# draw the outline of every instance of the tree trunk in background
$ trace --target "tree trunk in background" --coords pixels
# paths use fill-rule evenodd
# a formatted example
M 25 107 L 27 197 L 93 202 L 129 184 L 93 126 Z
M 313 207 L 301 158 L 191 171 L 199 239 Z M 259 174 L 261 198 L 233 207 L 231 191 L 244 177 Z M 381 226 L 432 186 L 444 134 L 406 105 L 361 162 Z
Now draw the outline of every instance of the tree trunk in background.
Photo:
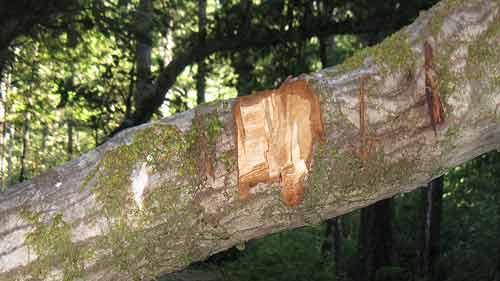
M 49 128 L 46 122 L 41 122 L 41 135 L 39 139 L 39 144 L 35 151 L 33 151 L 34 157 L 33 174 L 38 175 L 42 172 L 44 172 L 47 168 L 51 166 L 48 162 L 49 157 L 52 153 L 52 148 L 50 145 L 48 148 L 47 144 L 49 136 Z M 71 158 L 67 157 L 68 162 Z M 37 145 L 33 143 L 33 146 Z
M 25 103 L 26 107 L 23 115 L 24 119 L 23 121 L 22 144 L 22 150 L 20 158 L 20 165 L 19 182 L 25 181 L 28 177 L 27 163 L 28 159 L 29 144 L 31 113 L 32 115 L 32 105 L 33 89 L 30 83 Z M 32 62 L 31 76 L 31 80 L 34 81 L 36 76 L 36 70 L 37 72 L 36 65 L 36 59 L 34 58 Z M 37 51 L 37 47 L 35 47 L 34 52 L 35 56 Z
M 81 147 L 81 133 L 78 129 L 78 127 L 74 127 L 75 131 L 75 135 L 74 140 L 75 138 L 73 151 L 80 155 L 82 150 Z
M 237 80 L 236 87 L 238 96 L 245 96 L 250 95 L 255 88 L 255 78 L 252 74 L 254 67 L 254 62 L 250 59 L 252 58 L 250 50 L 244 49 L 239 52 L 233 54 L 231 58 L 231 64 L 238 77 L 237 76 Z M 245 21 L 242 20 L 242 24 L 239 29 L 240 34 L 246 32 L 251 20 L 251 14 L 250 14 L 252 5 L 251 1 L 243 0 L 240 5 L 246 10 L 242 14 L 246 16 Z
M 14 175 L 14 169 L 12 160 L 13 158 L 13 151 L 15 140 L 15 126 L 13 123 L 9 125 L 7 132 L 8 135 L 6 144 L 7 150 L 7 160 L 6 158 L 7 166 L 7 186 L 13 183 Z
M 69 108 L 65 113 L 66 117 L 67 133 L 67 143 L 66 150 L 67 154 L 66 158 L 69 162 L 73 157 L 74 137 L 73 131 L 74 127 L 72 113 Z M 67 48 L 72 49 L 76 47 L 78 43 L 78 34 L 75 29 L 68 31 L 68 35 Z M 70 89 L 75 89 L 75 68 L 76 62 L 70 65 L 70 71 L 69 76 L 65 79 L 68 79 L 68 84 L 70 85 Z M 74 60 L 74 58 L 71 59 Z
M 10 151 L 12 150 L 10 142 L 12 138 L 9 126 L 12 124 L 8 124 L 7 118 L 9 115 L 9 111 L 10 109 L 7 102 L 7 91 L 10 86 L 10 77 L 6 74 L 3 78 L 0 68 L 0 123 L 1 127 L 0 158 L 0 191 L 3 191 L 8 186 L 10 173 L 9 167 L 9 163 L 11 155 Z
M 329 58 L 330 54 L 334 54 L 336 46 L 335 43 L 335 35 L 328 36 L 318 37 L 319 43 L 319 50 L 320 60 L 323 68 L 331 66 Z M 321 0 L 317 3 L 320 8 L 320 14 L 324 22 L 328 22 L 332 15 L 333 5 L 332 1 L 326 0 Z M 329 39 L 332 38 L 332 44 L 328 44 L 330 43 Z
M 38 152 L 39 157 L 38 158 L 39 163 L 40 167 L 40 171 L 43 171 L 48 167 L 47 162 L 47 156 L 49 155 L 50 158 L 50 152 L 47 151 L 47 141 L 49 133 L 49 129 L 47 124 L 44 122 L 42 122 L 42 136 L 40 142 L 40 148 Z
M 204 57 L 197 62 L 198 67 L 198 71 L 196 77 L 197 101 L 197 105 L 201 104 L 205 102 L 206 79 L 207 71 L 207 66 L 205 62 Z M 207 0 L 198 0 L 198 20 L 199 38 L 199 42 L 200 46 L 204 46 L 206 38 L 206 18 Z
M 6 48 L 0 48 L 0 81 L 4 80 L 3 79 L 4 73 L 5 67 L 6 69 L 7 59 L 8 49 Z
M 279 182 L 259 182 L 243 201 L 239 196 L 239 176 L 241 166 L 238 161 L 236 127 L 234 99 L 204 105 L 172 117 L 126 130 L 83 156 L 0 193 L 0 280 L 48 279 L 48 273 L 60 280 L 77 277 L 85 281 L 147 280 L 160 273 L 177 271 L 192 263 L 246 241 L 272 233 L 317 223 L 418 188 L 448 169 L 500 146 L 500 126 L 496 104 L 500 103 L 500 85 L 493 74 L 499 73 L 498 34 L 500 11 L 497 1 L 486 0 L 466 1 L 445 1 L 421 15 L 415 22 L 373 49 L 359 53 L 339 67 L 325 69 L 288 82 L 284 87 L 307 84 L 318 97 L 321 106 L 310 111 L 321 113 L 324 126 L 324 140 L 310 149 L 314 155 L 310 166 L 304 165 L 304 201 L 296 207 L 286 206 L 280 198 Z M 432 44 L 440 86 L 445 84 L 443 99 L 447 114 L 444 122 L 433 128 L 425 96 L 424 43 Z M 237 137 L 246 139 L 261 136 L 250 131 Z M 384 260 L 391 245 L 381 244 Z M 389 232 L 376 227 L 373 236 Z M 301 139 L 294 135 L 293 152 Z M 364 125 L 368 126 L 365 139 L 360 132 Z M 367 124 L 360 123 L 364 108 Z M 260 105 L 261 94 L 251 106 Z M 269 106 L 263 116 L 271 115 Z M 277 113 L 286 113 L 281 106 Z
M 340 218 L 332 218 L 327 220 L 326 219 L 326 223 L 325 240 L 322 246 L 322 253 L 324 256 L 329 255 L 334 257 L 335 267 L 335 273 L 338 277 L 341 271 L 340 264 L 340 259 L 342 255 L 342 232 L 341 227 Z
M 73 129 L 74 129 L 73 120 L 70 119 L 68 120 L 67 121 L 67 159 L 70 160 L 72 159 L 73 155 L 74 140 L 74 136 Z
M 377 270 L 385 266 L 389 266 L 394 265 L 394 237 L 393 233 L 394 203 L 394 199 L 390 198 L 378 202 L 362 209 L 361 211 L 360 234 L 358 243 L 359 269 L 358 281 L 371 281 L 375 280 Z
M 438 261 L 440 254 L 440 234 L 442 210 L 442 200 L 444 176 L 441 176 L 428 183 L 427 187 L 421 188 L 422 200 L 422 213 L 421 227 L 419 233 L 420 246 L 418 252 L 417 267 L 417 271 L 422 277 L 426 277 L 429 280 L 437 280 L 440 278 L 436 274 L 436 262 Z
M 152 42 L 153 20 L 153 6 L 151 0 L 140 0 L 136 13 L 135 25 L 136 51 L 136 68 L 137 74 L 136 87 L 134 93 L 134 103 L 136 111 L 143 111 L 148 105 L 146 104 L 150 96 L 153 95 L 154 89 L 152 84 L 151 65 Z
M 29 125 L 31 113 L 30 112 L 31 108 L 25 110 L 24 117 L 22 136 L 22 150 L 20 158 L 20 165 L 19 182 L 21 182 L 27 179 L 28 175 L 27 174 L 27 161 L 29 145 L 29 129 L 30 129 Z M 31 107 L 29 103 L 28 102 L 28 106 Z
M 496 260 L 496 267 L 494 270 L 494 274 L 493 281 L 500 281 L 500 240 L 496 238 L 496 245 L 497 253 L 495 258 Z M 500 237 L 500 204 L 497 203 L 496 208 L 496 229 L 497 237 Z M 497 202 L 498 202 L 500 198 L 498 197 L 500 196 L 496 195 Z
M 92 116 L 91 118 L 93 134 L 95 146 L 96 148 L 99 144 L 99 124 L 98 120 L 99 120 L 97 116 Z
M 2 133 L 0 146 L 0 190 L 4 190 L 7 186 L 7 174 L 5 169 L 6 163 L 6 159 L 7 141 L 6 136 L 7 138 L 7 126 L 6 122 L 2 122 Z
M 0 124 L 1 128 L 0 143 L 0 190 L 4 190 L 6 186 L 5 162 L 6 141 L 7 131 L 7 125 L 6 116 L 7 116 L 5 100 L 5 91 L 1 77 L 1 72 L 0 75 Z
M 236 87 L 238 96 L 246 96 L 251 94 L 255 84 L 255 80 L 252 74 L 254 66 L 249 60 L 251 56 L 249 50 L 244 50 L 234 54 L 231 59 L 231 64 L 237 75 L 237 80 Z
M 320 60 L 322 64 L 322 67 L 325 68 L 330 66 L 328 62 L 329 62 L 329 54 L 328 50 L 330 46 L 329 47 L 328 41 L 328 37 L 321 37 L 323 38 L 319 38 L 319 44 Z

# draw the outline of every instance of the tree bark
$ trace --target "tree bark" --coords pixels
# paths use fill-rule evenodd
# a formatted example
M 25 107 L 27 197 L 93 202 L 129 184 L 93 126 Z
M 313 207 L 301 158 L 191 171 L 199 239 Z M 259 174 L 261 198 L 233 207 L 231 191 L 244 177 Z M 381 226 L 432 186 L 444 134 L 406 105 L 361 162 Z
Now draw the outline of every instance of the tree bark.
M 499 1 L 478 0 L 474 1 L 444 1 L 418 18 L 416 22 L 377 46 L 357 53 L 343 65 L 302 76 L 297 80 L 306 81 L 320 101 L 323 127 L 323 142 L 314 146 L 311 155 L 300 167 L 306 174 L 296 180 L 304 184 L 303 202 L 294 207 L 286 206 L 280 199 L 279 182 L 258 182 L 243 201 L 239 198 L 238 183 L 239 170 L 232 99 L 208 104 L 172 117 L 126 130 L 93 151 L 29 181 L 14 186 L 0 194 L 0 280 L 56 279 L 109 280 L 146 280 L 160 273 L 172 272 L 239 243 L 271 233 L 320 222 L 416 188 L 443 174 L 448 169 L 498 147 L 500 143 L 500 130 L 496 106 L 500 101 L 499 64 Z M 438 89 L 445 111 L 445 119 L 433 128 L 426 99 L 426 80 L 439 81 L 439 89 L 432 83 L 427 85 L 436 95 Z M 432 45 L 434 64 L 424 69 L 424 42 Z M 296 138 L 291 144 L 292 158 L 296 147 Z

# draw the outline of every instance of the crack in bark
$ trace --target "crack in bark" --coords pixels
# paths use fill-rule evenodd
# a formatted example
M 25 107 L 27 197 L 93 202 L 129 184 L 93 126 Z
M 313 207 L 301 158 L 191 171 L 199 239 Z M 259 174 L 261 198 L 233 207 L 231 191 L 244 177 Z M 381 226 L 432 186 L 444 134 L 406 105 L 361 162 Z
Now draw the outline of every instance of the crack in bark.
M 433 128 L 435 136 L 437 136 L 437 125 L 444 122 L 444 112 L 443 108 L 439 94 L 435 68 L 434 64 L 434 60 L 433 49 L 429 42 L 425 40 L 424 47 L 424 56 L 425 60 L 424 64 L 425 76 L 425 92 L 429 113 L 432 128 Z
M 360 148 L 358 154 L 362 160 L 367 160 L 370 154 L 374 151 L 376 142 L 377 142 L 377 138 L 369 137 L 368 132 L 368 127 L 369 121 L 367 116 L 366 107 L 366 94 L 365 85 L 368 77 L 364 76 L 359 79 L 358 99 L 359 119 L 359 123 L 360 127 L 359 131 L 360 135 Z

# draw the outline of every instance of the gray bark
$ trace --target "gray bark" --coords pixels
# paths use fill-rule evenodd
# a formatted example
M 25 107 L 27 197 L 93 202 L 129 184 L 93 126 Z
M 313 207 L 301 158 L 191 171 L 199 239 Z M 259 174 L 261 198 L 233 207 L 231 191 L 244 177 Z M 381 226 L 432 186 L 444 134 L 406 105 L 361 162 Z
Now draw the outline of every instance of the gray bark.
M 237 170 L 232 109 L 234 99 L 202 106 L 170 118 L 132 128 L 119 134 L 93 151 L 29 181 L 17 185 L 0 194 L 0 280 L 27 280 L 34 278 L 51 280 L 116 280 L 146 280 L 157 274 L 175 271 L 239 243 L 275 232 L 320 222 L 424 185 L 450 168 L 498 147 L 500 143 L 500 128 L 496 109 L 500 101 L 499 64 L 499 2 L 491 0 L 444 1 L 428 12 L 422 13 L 415 23 L 373 49 L 359 53 L 344 65 L 304 76 L 320 97 L 326 140 L 314 148 L 315 156 L 307 178 L 304 202 L 298 207 L 287 207 L 280 200 L 279 187 L 275 184 L 259 184 L 244 202 L 238 198 Z M 426 40 L 432 45 L 441 97 L 445 107 L 445 121 L 433 129 L 425 99 L 425 86 L 423 44 Z M 367 134 L 361 138 L 358 107 L 359 79 L 366 76 L 366 100 Z

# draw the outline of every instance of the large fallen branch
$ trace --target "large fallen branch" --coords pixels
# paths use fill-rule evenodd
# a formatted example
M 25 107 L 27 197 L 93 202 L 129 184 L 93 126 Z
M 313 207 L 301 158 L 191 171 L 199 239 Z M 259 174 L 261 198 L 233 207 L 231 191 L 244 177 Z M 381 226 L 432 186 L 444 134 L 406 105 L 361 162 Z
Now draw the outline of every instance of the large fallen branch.
M 452 167 L 498 147 L 500 142 L 497 108 L 500 101 L 500 2 L 491 0 L 444 1 L 418 18 L 416 22 L 375 47 L 359 52 L 343 65 L 287 81 L 282 87 L 236 103 L 232 100 L 205 105 L 171 118 L 129 129 L 82 157 L 32 180 L 10 188 L 0 196 L 0 280 L 79 280 L 145 280 L 160 273 L 175 271 L 238 243 L 274 232 L 319 222 L 423 185 Z

